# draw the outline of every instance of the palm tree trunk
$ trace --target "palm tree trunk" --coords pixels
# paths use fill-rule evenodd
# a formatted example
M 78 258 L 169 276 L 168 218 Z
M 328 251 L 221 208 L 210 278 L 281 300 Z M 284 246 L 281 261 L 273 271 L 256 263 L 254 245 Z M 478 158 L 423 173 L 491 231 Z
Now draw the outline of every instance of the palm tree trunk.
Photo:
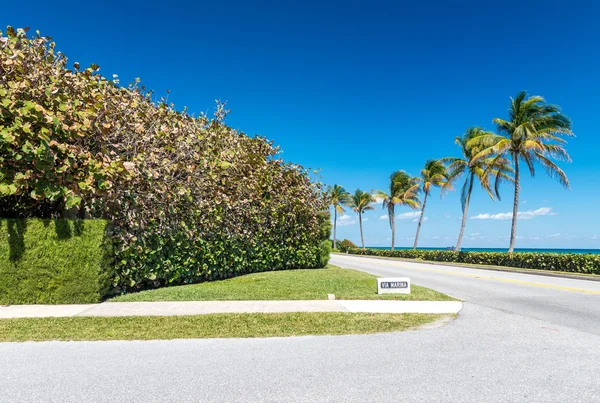
M 516 235 L 516 229 L 518 212 L 518 208 L 520 185 L 520 178 L 519 165 L 518 154 L 514 153 L 513 156 L 515 167 L 515 188 L 513 209 L 513 213 L 511 231 L 510 243 L 508 252 L 513 253 L 515 245 Z
M 335 251 L 336 247 L 336 231 L 337 215 L 337 211 L 334 206 L 334 219 L 333 236 L 333 248 Z
M 363 235 L 362 220 L 362 215 L 359 211 L 359 219 L 360 231 L 362 247 L 363 251 L 365 248 Z
M 463 213 L 461 228 L 457 242 L 455 246 L 455 252 L 459 252 L 466 225 L 467 216 L 472 189 L 473 187 L 474 175 L 475 174 L 471 173 L 470 182 L 467 195 L 464 206 Z
M 392 252 L 394 250 L 395 240 L 395 222 L 394 217 L 392 214 L 391 221 L 391 228 L 392 232 L 391 239 L 391 248 Z
M 416 249 L 418 244 L 419 236 L 422 223 L 425 209 L 428 195 L 428 193 L 425 193 L 422 209 L 419 221 L 418 223 L 417 230 L 413 247 L 413 249 Z

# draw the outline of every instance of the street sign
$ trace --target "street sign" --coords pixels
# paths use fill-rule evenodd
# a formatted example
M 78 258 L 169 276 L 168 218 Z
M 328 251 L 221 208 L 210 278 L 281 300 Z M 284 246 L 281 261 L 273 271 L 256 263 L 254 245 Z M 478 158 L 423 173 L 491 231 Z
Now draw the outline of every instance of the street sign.
M 410 294 L 410 279 L 405 277 L 401 277 L 397 278 L 377 278 L 377 293 L 380 294 L 391 293 Z

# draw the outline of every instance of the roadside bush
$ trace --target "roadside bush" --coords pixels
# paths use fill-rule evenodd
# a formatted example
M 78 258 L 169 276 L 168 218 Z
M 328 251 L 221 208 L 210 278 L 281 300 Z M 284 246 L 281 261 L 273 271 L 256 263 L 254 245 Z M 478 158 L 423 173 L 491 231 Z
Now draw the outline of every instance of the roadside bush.
M 320 262 L 319 267 L 321 267 L 322 268 L 326 266 L 329 261 L 332 248 L 331 241 L 327 240 L 323 241 L 322 241 L 321 245 Z
M 320 247 L 319 260 L 319 268 L 322 268 L 326 266 L 330 258 L 330 254 L 332 250 L 332 243 L 330 239 L 331 232 L 332 228 L 331 217 L 330 211 L 327 210 L 319 212 L 318 216 L 320 224 L 319 225 L 319 239 L 322 240 Z
M 73 304 L 98 302 L 109 290 L 113 276 L 112 253 L 108 236 L 108 222 L 103 220 L 76 220 L 9 219 L 0 221 L 0 304 Z
M 432 261 L 464 263 L 534 269 L 579 273 L 600 274 L 600 255 L 590 254 L 571 254 L 519 252 L 510 254 L 498 252 L 462 252 L 431 250 L 383 250 L 354 248 L 349 250 L 350 254 L 417 259 Z
M 336 243 L 340 252 L 345 253 L 349 251 L 350 249 L 354 249 L 358 247 L 351 241 L 347 239 L 345 239 Z
M 0 217 L 99 218 L 110 220 L 116 272 L 113 283 L 117 290 L 135 289 L 226 278 L 255 271 L 319 267 L 322 263 L 322 236 L 328 230 L 321 225 L 320 212 L 327 209 L 320 183 L 314 182 L 303 167 L 281 160 L 277 147 L 261 136 L 250 137 L 227 126 L 224 121 L 228 112 L 223 104 L 218 104 L 214 117 L 189 115 L 186 109 L 179 111 L 163 97 L 158 99 L 137 80 L 124 88 L 117 78 L 109 79 L 102 76 L 97 65 L 82 68 L 57 51 L 51 39 L 37 35 L 29 39 L 25 31 L 8 27 L 5 37 L 0 31 Z

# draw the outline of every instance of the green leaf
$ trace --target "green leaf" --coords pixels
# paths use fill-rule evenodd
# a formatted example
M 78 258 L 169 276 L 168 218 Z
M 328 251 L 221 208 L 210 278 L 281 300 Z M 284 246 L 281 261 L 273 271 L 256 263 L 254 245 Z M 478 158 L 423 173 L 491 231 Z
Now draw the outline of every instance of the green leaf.
M 6 196 L 10 195 L 10 192 L 9 185 L 5 183 L 0 183 L 0 195 Z
M 69 194 L 66 199 L 66 208 L 71 208 L 80 205 L 82 198 L 79 196 Z

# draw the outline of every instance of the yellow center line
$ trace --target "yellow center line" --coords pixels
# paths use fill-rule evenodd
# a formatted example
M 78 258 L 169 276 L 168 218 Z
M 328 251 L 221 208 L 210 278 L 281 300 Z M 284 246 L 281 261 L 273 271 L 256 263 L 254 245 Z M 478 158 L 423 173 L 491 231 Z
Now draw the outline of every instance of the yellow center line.
M 467 277 L 496 281 L 530 286 L 567 291 L 577 292 L 596 295 L 600 295 L 600 291 L 556 285 L 532 282 L 528 281 L 509 279 L 483 275 L 457 272 L 453 271 L 421 267 L 404 267 L 403 265 L 402 269 L 413 270 L 419 270 Z M 373 262 L 377 264 L 385 265 L 390 263 L 384 262 Z

